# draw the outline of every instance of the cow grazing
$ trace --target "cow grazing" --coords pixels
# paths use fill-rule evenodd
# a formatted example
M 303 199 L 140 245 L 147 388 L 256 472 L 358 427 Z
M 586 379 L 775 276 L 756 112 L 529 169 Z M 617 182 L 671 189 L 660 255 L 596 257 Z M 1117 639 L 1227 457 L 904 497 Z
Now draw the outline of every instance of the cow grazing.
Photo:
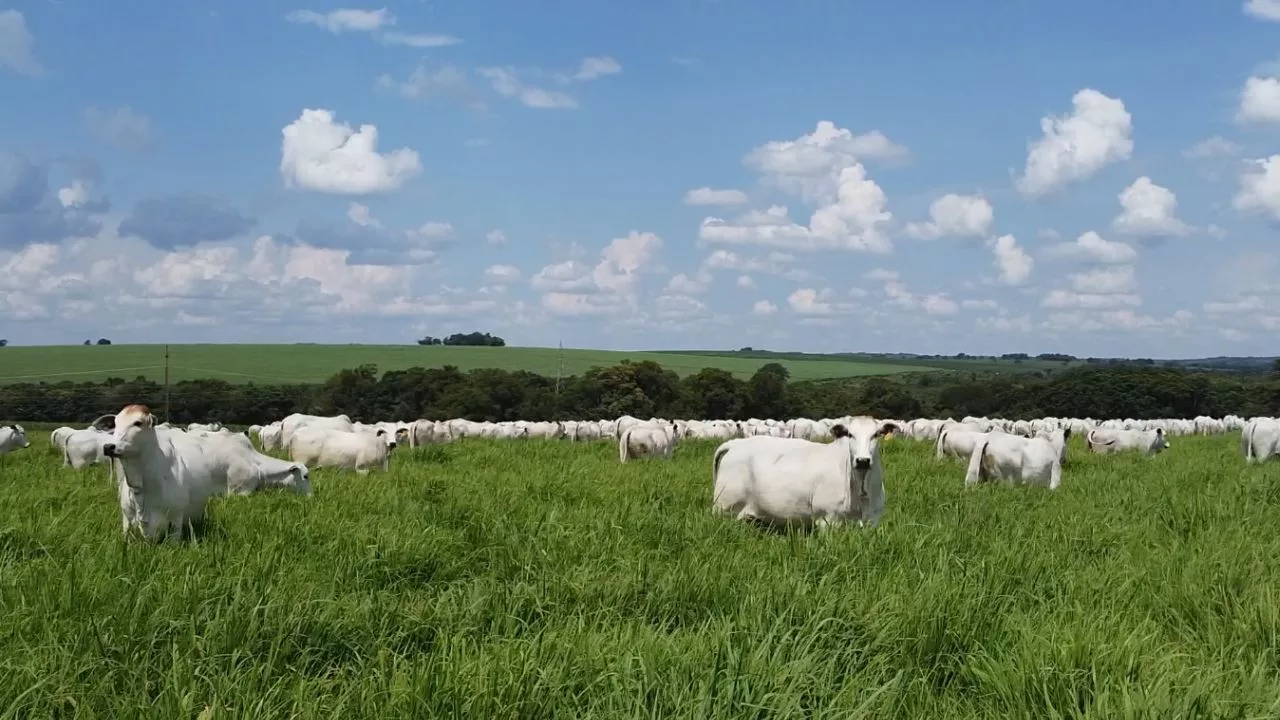
M 656 424 L 632 424 L 621 433 L 619 441 L 619 457 L 621 463 L 626 463 L 629 459 L 643 457 L 660 457 L 668 459 L 672 457 L 676 441 L 674 428 Z
M 943 459 L 949 457 L 956 459 L 965 459 L 969 457 L 981 441 L 986 438 L 989 432 L 976 430 L 971 426 L 963 426 L 954 424 L 945 427 L 940 431 L 935 444 L 935 459 Z
M 888 421 L 880 422 L 868 417 L 858 417 L 831 427 L 832 443 L 818 443 L 802 439 L 761 436 L 729 440 L 719 446 L 713 457 L 713 506 L 723 512 L 735 514 L 739 519 L 760 520 L 772 525 L 793 524 L 823 528 L 850 521 L 869 526 L 877 524 L 886 503 L 878 445 L 880 439 L 898 431 L 898 425 Z
M 284 463 L 257 453 L 243 436 L 235 434 L 214 434 L 201 438 L 173 429 L 157 428 L 154 417 L 146 405 L 128 405 L 114 416 L 100 417 L 94 426 L 103 430 L 110 424 L 112 436 L 102 447 L 103 454 L 113 460 L 124 533 L 137 526 L 147 540 L 161 539 L 175 533 L 180 534 L 203 516 L 208 502 L 214 496 L 231 492 L 241 494 L 265 486 L 281 486 L 309 496 L 311 489 L 306 468 L 295 463 Z
M 379 429 L 375 432 L 345 431 L 320 427 L 304 426 L 294 432 L 287 449 L 292 460 L 311 467 L 334 467 L 353 470 L 362 475 L 374 467 L 380 467 L 384 471 L 389 470 L 390 451 L 395 447 L 394 441 L 388 441 L 386 431 Z
M 0 456 L 21 449 L 29 448 L 30 444 L 28 440 L 24 428 L 20 425 L 14 424 L 0 427 Z
M 1086 442 L 1091 452 L 1105 454 L 1126 451 L 1140 451 L 1149 455 L 1154 455 L 1169 447 L 1167 437 L 1162 428 L 1157 427 L 1150 430 L 1126 429 L 1105 429 L 1099 428 L 1089 431 L 1086 436 Z
M 1270 457 L 1280 455 L 1280 421 L 1269 417 L 1257 417 L 1248 422 L 1242 432 L 1241 439 L 1241 448 L 1247 465 L 1266 461 Z
M 1057 489 L 1061 482 L 1061 449 L 1049 439 L 1039 436 L 1030 438 L 1004 433 L 988 433 L 976 446 L 970 458 L 965 478 L 965 487 L 971 487 L 983 481 L 1002 480 Z

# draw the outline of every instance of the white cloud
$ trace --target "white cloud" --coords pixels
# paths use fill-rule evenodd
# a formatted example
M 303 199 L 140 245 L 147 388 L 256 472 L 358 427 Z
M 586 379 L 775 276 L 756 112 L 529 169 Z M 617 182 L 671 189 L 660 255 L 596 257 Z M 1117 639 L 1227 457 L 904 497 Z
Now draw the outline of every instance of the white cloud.
M 694 206 L 725 206 L 746 204 L 747 200 L 746 194 L 740 190 L 732 189 L 714 189 L 707 187 L 703 187 L 686 191 L 683 200 L 684 204 Z
M 661 238 L 652 233 L 632 231 L 628 236 L 615 239 L 601 251 L 601 260 L 593 267 L 577 260 L 570 260 L 546 266 L 535 275 L 531 282 L 535 290 L 550 291 L 543 295 L 543 306 L 554 315 L 597 315 L 614 314 L 637 308 L 640 277 L 663 246 Z
M 577 101 L 571 96 L 563 92 L 545 89 L 524 83 L 514 68 L 508 67 L 481 67 L 477 72 L 489 81 L 494 92 L 503 97 L 516 100 L 527 107 L 538 109 L 572 109 L 578 107 Z
M 512 265 L 490 265 L 484 272 L 485 278 L 490 281 L 501 284 L 513 283 L 519 281 L 522 275 L 520 270 Z
M 70 186 L 62 188 L 58 191 L 58 198 L 61 205 L 65 208 L 70 208 L 79 206 L 85 204 L 89 198 L 89 188 L 86 182 L 75 178 Z
M 1280 21 L 1280 0 L 1245 0 L 1243 4 L 1243 9 L 1244 13 L 1257 19 L 1268 21 Z
M 736 287 L 743 289 L 754 289 L 757 285 L 749 275 L 740 275 L 736 281 Z
M 1112 227 L 1119 232 L 1130 235 L 1144 237 L 1165 237 L 1186 235 L 1192 228 L 1176 217 L 1177 205 L 1176 195 L 1171 190 L 1155 184 L 1146 176 L 1141 176 L 1118 195 L 1123 212 L 1113 220 Z
M 357 225 L 376 227 L 382 226 L 377 219 L 372 217 L 370 210 L 367 206 L 359 203 L 351 202 L 347 211 L 348 218 Z
M 923 298 L 921 305 L 926 313 L 932 315 L 955 315 L 959 310 L 958 304 L 944 293 L 929 295 Z
M 753 306 L 753 314 L 760 316 L 766 316 L 776 314 L 778 310 L 777 306 L 767 300 L 759 300 Z
M 1078 237 L 1075 241 L 1062 243 L 1050 247 L 1047 253 L 1051 256 L 1073 258 L 1111 264 L 1133 262 L 1137 257 L 1137 252 L 1133 247 L 1125 243 L 1106 240 L 1094 231 L 1087 231 Z
M 795 290 L 788 298 L 788 303 L 794 312 L 805 315 L 824 315 L 833 313 L 836 309 L 831 303 L 823 300 L 831 294 L 826 289 L 822 292 L 809 288 L 803 288 Z
M 1017 181 L 1018 190 L 1025 196 L 1034 197 L 1045 195 L 1060 189 L 1069 184 L 1089 178 L 1108 165 L 1131 158 L 1133 149 L 1132 120 L 1122 101 L 1087 87 L 1079 91 L 1072 98 L 1073 112 L 1066 116 L 1047 116 L 1041 119 L 1042 138 L 1030 145 L 1024 173 Z
M 703 261 L 703 267 L 707 269 L 722 269 L 763 273 L 780 277 L 799 282 L 807 281 L 813 274 L 793 266 L 797 258 L 790 254 L 777 251 L 769 252 L 765 257 L 746 257 L 730 251 L 719 249 L 710 253 Z
M 1002 311 L 998 316 L 977 318 L 974 325 L 980 330 L 989 332 L 1012 333 L 1031 333 L 1033 325 L 1029 313 L 1016 317 Z
M 582 60 L 574 78 L 579 81 L 586 81 L 609 75 L 621 73 L 622 67 L 614 58 L 605 56 L 587 57 Z
M 366 195 L 396 190 L 421 173 L 422 167 L 417 152 L 406 147 L 383 153 L 377 152 L 378 132 L 373 124 L 361 125 L 357 132 L 345 123 L 335 123 L 332 112 L 322 109 L 304 109 L 298 119 L 284 128 L 280 171 L 286 186 L 324 193 L 344 195 Z
M 505 245 L 507 240 L 506 234 L 501 229 L 496 229 L 487 233 L 485 236 L 486 241 L 490 244 L 500 246 Z
M 34 76 L 43 74 L 44 69 L 34 56 L 34 39 L 27 27 L 22 13 L 16 10 L 0 10 L 0 69 L 6 69 L 19 74 Z
M 1200 142 L 1183 152 L 1184 156 L 1194 159 L 1200 159 L 1220 157 L 1234 157 L 1240 154 L 1241 148 L 1238 144 L 1220 136 L 1212 136 Z
M 339 9 L 324 14 L 310 10 L 298 10 L 288 13 L 285 17 L 289 22 L 300 24 L 310 24 L 335 34 L 347 32 L 373 32 L 395 23 L 395 17 L 385 8 L 375 10 Z
M 667 292 L 682 295 L 697 295 L 706 291 L 713 278 L 710 273 L 705 270 L 700 270 L 693 278 L 681 272 L 671 277 L 666 287 Z
M 1280 123 L 1280 78 L 1251 76 L 1247 79 L 1241 91 L 1239 105 L 1236 115 L 1237 123 Z
M 996 301 L 988 299 L 979 300 L 973 299 L 965 299 L 961 304 L 964 309 L 971 310 L 995 310 L 999 309 L 999 305 Z
M 1130 292 L 1136 289 L 1136 280 L 1133 266 L 1124 265 L 1098 268 L 1087 272 L 1069 275 L 1072 287 L 1079 293 L 1116 294 Z
M 1011 235 L 1004 235 L 997 238 L 993 238 L 988 244 L 992 249 L 995 256 L 994 264 L 999 271 L 999 281 L 1008 285 L 1021 285 L 1028 280 L 1034 267 L 1034 262 L 1030 255 L 1018 245 L 1016 238 Z
M 1262 170 L 1243 173 L 1240 179 L 1240 189 L 1233 199 L 1233 205 L 1236 209 L 1247 212 L 1255 212 L 1270 215 L 1272 219 L 1280 220 L 1280 153 L 1264 159 L 1252 160 L 1251 164 Z
M 380 34 L 378 38 L 381 43 L 388 45 L 399 45 L 416 48 L 432 48 L 452 46 L 463 42 L 459 38 L 446 34 L 424 33 L 405 33 L 392 31 Z
M 896 161 L 906 156 L 906 149 L 894 143 L 878 131 L 859 136 L 824 119 L 818 122 L 815 130 L 794 140 L 768 142 L 750 151 L 744 159 L 744 164 L 760 172 L 766 181 L 785 190 L 799 194 L 807 199 L 825 199 L 834 194 L 839 186 L 839 174 L 846 169 L 858 166 L 865 160 Z
M 945 236 L 966 237 L 981 237 L 987 235 L 994 220 L 994 211 L 989 202 L 981 196 L 970 196 L 954 194 L 946 194 L 934 201 L 930 207 L 930 221 L 925 223 L 909 223 L 906 228 L 907 235 L 924 239 L 933 239 Z

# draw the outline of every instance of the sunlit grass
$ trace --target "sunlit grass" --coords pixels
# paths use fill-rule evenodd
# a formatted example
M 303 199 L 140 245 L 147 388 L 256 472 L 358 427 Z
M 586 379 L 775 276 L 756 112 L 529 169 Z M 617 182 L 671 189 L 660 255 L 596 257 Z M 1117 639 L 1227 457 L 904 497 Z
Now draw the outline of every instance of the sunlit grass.
M 469 441 L 395 456 L 390 474 L 312 473 L 317 495 L 308 499 L 281 492 L 215 501 L 207 531 L 192 544 L 123 542 L 115 490 L 104 469 L 65 471 L 41 434 L 28 449 L 0 460 L 0 717 L 192 717 L 211 706 L 215 717 L 875 717 L 1268 717 L 1280 709 L 1280 465 L 1244 467 L 1235 436 L 1179 439 L 1161 456 L 1088 456 L 1076 445 L 1059 492 L 993 485 L 963 492 L 961 464 L 935 462 L 927 446 L 898 438 L 883 445 L 889 504 L 879 529 L 810 537 L 768 534 L 709 513 L 711 443 L 681 445 L 673 460 L 619 464 L 611 443 Z

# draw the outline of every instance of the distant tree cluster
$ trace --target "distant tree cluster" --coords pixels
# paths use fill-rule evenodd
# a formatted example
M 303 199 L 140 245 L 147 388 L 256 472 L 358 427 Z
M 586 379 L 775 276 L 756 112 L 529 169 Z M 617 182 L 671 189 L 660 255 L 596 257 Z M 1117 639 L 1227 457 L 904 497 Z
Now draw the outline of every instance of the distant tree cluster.
M 652 361 L 625 362 L 557 380 L 529 372 L 481 369 L 464 372 L 453 366 L 380 372 L 372 364 L 340 371 L 321 384 L 271 385 L 235 384 L 209 379 L 178 382 L 171 387 L 173 422 L 217 420 L 242 425 L 270 422 L 295 412 L 328 414 L 345 413 L 357 420 L 469 418 L 478 421 L 613 418 L 620 416 L 744 419 L 749 418 L 832 417 L 856 413 L 903 419 L 926 417 L 1002 416 L 1010 419 L 1044 417 L 1142 418 L 1280 414 L 1280 367 L 1271 375 L 1234 375 L 1161 367 L 1125 365 L 1075 368 L 1055 373 L 982 373 L 966 371 L 908 373 L 898 376 L 791 382 L 784 364 L 766 363 L 746 380 L 720 368 L 708 368 L 682 377 Z M 152 380 L 113 378 L 100 383 L 35 383 L 0 385 L 0 418 L 44 422 L 84 423 L 134 402 L 164 408 L 164 387 Z
M 469 346 L 502 347 L 506 345 L 504 338 L 487 333 L 473 332 L 465 334 L 458 333 L 442 338 L 427 336 L 417 341 L 420 346 Z
M 8 340 L 3 338 L 0 338 L 0 347 L 6 347 L 8 344 Z
M 83 343 L 84 346 L 90 346 L 95 344 L 101 346 L 111 345 L 112 344 L 110 340 L 105 338 L 99 338 L 94 344 L 90 339 L 86 339 Z

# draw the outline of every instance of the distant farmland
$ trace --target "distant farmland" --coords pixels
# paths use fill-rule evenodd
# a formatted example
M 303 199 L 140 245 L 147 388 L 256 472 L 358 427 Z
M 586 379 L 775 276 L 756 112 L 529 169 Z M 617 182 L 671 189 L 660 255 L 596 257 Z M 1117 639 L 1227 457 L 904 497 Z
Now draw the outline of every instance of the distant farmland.
M 560 368 L 561 351 L 554 348 L 339 345 L 204 345 L 170 345 L 171 381 L 208 378 L 264 384 L 321 382 L 341 369 L 374 363 L 382 371 L 453 365 L 464 371 L 482 368 L 528 371 L 553 377 Z M 7 347 L 0 350 L 0 383 L 79 381 L 98 381 L 111 377 L 130 379 L 141 376 L 157 380 L 163 379 L 164 345 L 71 346 Z M 563 374 L 576 376 L 595 366 L 614 365 L 627 358 L 634 361 L 652 360 L 683 376 L 710 366 L 726 370 L 746 378 L 762 365 L 775 361 L 787 367 L 795 380 L 884 375 L 942 369 L 909 362 L 904 363 L 822 359 L 759 358 L 664 352 L 631 352 L 563 349 Z

